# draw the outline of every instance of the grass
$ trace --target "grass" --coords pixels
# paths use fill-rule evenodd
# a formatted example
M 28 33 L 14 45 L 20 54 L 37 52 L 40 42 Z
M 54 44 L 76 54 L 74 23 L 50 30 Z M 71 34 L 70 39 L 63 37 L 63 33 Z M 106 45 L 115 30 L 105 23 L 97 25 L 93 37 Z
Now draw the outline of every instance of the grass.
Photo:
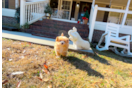
M 20 88 L 131 88 L 132 86 L 132 58 L 127 58 L 121 57 L 117 55 L 110 51 L 100 52 L 95 49 L 93 49 L 96 55 L 92 56 L 85 54 L 80 54 L 76 52 L 69 51 L 67 57 L 56 58 L 55 53 L 53 48 L 46 46 L 38 45 L 26 42 L 12 40 L 3 38 L 2 41 L 2 79 L 4 80 L 8 80 L 7 84 L 3 84 L 3 88 L 7 88 L 11 87 L 12 88 L 16 88 L 18 81 L 22 80 L 21 81 L 21 83 Z M 12 72 L 16 72 L 18 71 L 22 71 L 25 73 L 20 75 L 16 75 L 11 78 L 9 76 Z M 43 76 L 44 81 L 39 80 L 40 74 L 44 75 Z M 47 66 L 46 68 L 42 65 L 45 63 L 46 67 Z M 49 71 L 47 69 L 48 67 Z

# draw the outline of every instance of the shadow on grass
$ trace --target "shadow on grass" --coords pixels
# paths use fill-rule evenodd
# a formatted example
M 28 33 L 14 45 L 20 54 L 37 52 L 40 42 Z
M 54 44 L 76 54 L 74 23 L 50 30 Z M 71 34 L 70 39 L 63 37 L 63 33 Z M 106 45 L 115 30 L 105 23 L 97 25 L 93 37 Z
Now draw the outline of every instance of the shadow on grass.
M 97 76 L 103 78 L 104 78 L 104 76 L 98 72 L 92 69 L 91 70 L 90 63 L 88 63 L 76 57 L 68 56 L 70 57 L 63 57 L 63 59 L 67 61 L 73 65 L 78 69 L 85 71 L 87 71 L 89 76 Z
M 132 64 L 132 58 L 129 58 L 129 57 L 123 57 L 116 54 L 113 51 L 98 51 L 98 50 L 94 49 L 94 52 L 107 57 L 110 58 L 125 62 L 125 63 L 129 63 Z M 95 59 L 98 59 L 99 61 L 101 61 L 101 62 L 105 62 L 105 59 L 102 59 L 102 61 L 101 61 L 101 56 L 100 59 L 99 58 L 94 58 L 94 57 L 99 57 L 99 56 L 95 55 L 93 58 Z M 104 61 L 103 61 L 104 60 Z M 106 63 L 107 63 L 107 62 Z

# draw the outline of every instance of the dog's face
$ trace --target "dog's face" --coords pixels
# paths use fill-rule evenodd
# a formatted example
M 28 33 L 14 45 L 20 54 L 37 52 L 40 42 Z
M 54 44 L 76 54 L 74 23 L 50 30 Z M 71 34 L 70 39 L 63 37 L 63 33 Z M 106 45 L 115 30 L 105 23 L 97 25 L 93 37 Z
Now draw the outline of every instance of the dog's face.
M 57 42 L 61 45 L 65 45 L 69 43 L 69 39 L 63 35 L 63 32 L 60 37 L 59 35 L 56 39 L 56 43 Z

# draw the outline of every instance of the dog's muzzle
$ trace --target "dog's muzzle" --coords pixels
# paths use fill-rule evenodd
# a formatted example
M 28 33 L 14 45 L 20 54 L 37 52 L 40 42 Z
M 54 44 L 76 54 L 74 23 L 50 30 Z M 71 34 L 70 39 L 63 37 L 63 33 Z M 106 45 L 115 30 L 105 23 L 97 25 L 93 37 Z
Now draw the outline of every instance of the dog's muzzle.
M 65 42 L 64 41 L 60 41 L 61 44 L 63 45 Z

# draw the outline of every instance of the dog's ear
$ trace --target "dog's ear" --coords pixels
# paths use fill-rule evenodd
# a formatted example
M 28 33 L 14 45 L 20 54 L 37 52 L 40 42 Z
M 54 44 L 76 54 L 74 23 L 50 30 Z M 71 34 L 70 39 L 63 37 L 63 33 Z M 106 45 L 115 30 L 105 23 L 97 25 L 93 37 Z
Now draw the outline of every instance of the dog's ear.
M 66 42 L 69 42 L 69 39 L 67 39 Z
M 56 37 L 56 41 L 59 41 L 59 39 L 60 38 Z
M 77 28 L 75 27 L 73 27 L 73 30 L 77 32 Z
M 64 36 L 63 32 L 61 35 L 62 36 Z

